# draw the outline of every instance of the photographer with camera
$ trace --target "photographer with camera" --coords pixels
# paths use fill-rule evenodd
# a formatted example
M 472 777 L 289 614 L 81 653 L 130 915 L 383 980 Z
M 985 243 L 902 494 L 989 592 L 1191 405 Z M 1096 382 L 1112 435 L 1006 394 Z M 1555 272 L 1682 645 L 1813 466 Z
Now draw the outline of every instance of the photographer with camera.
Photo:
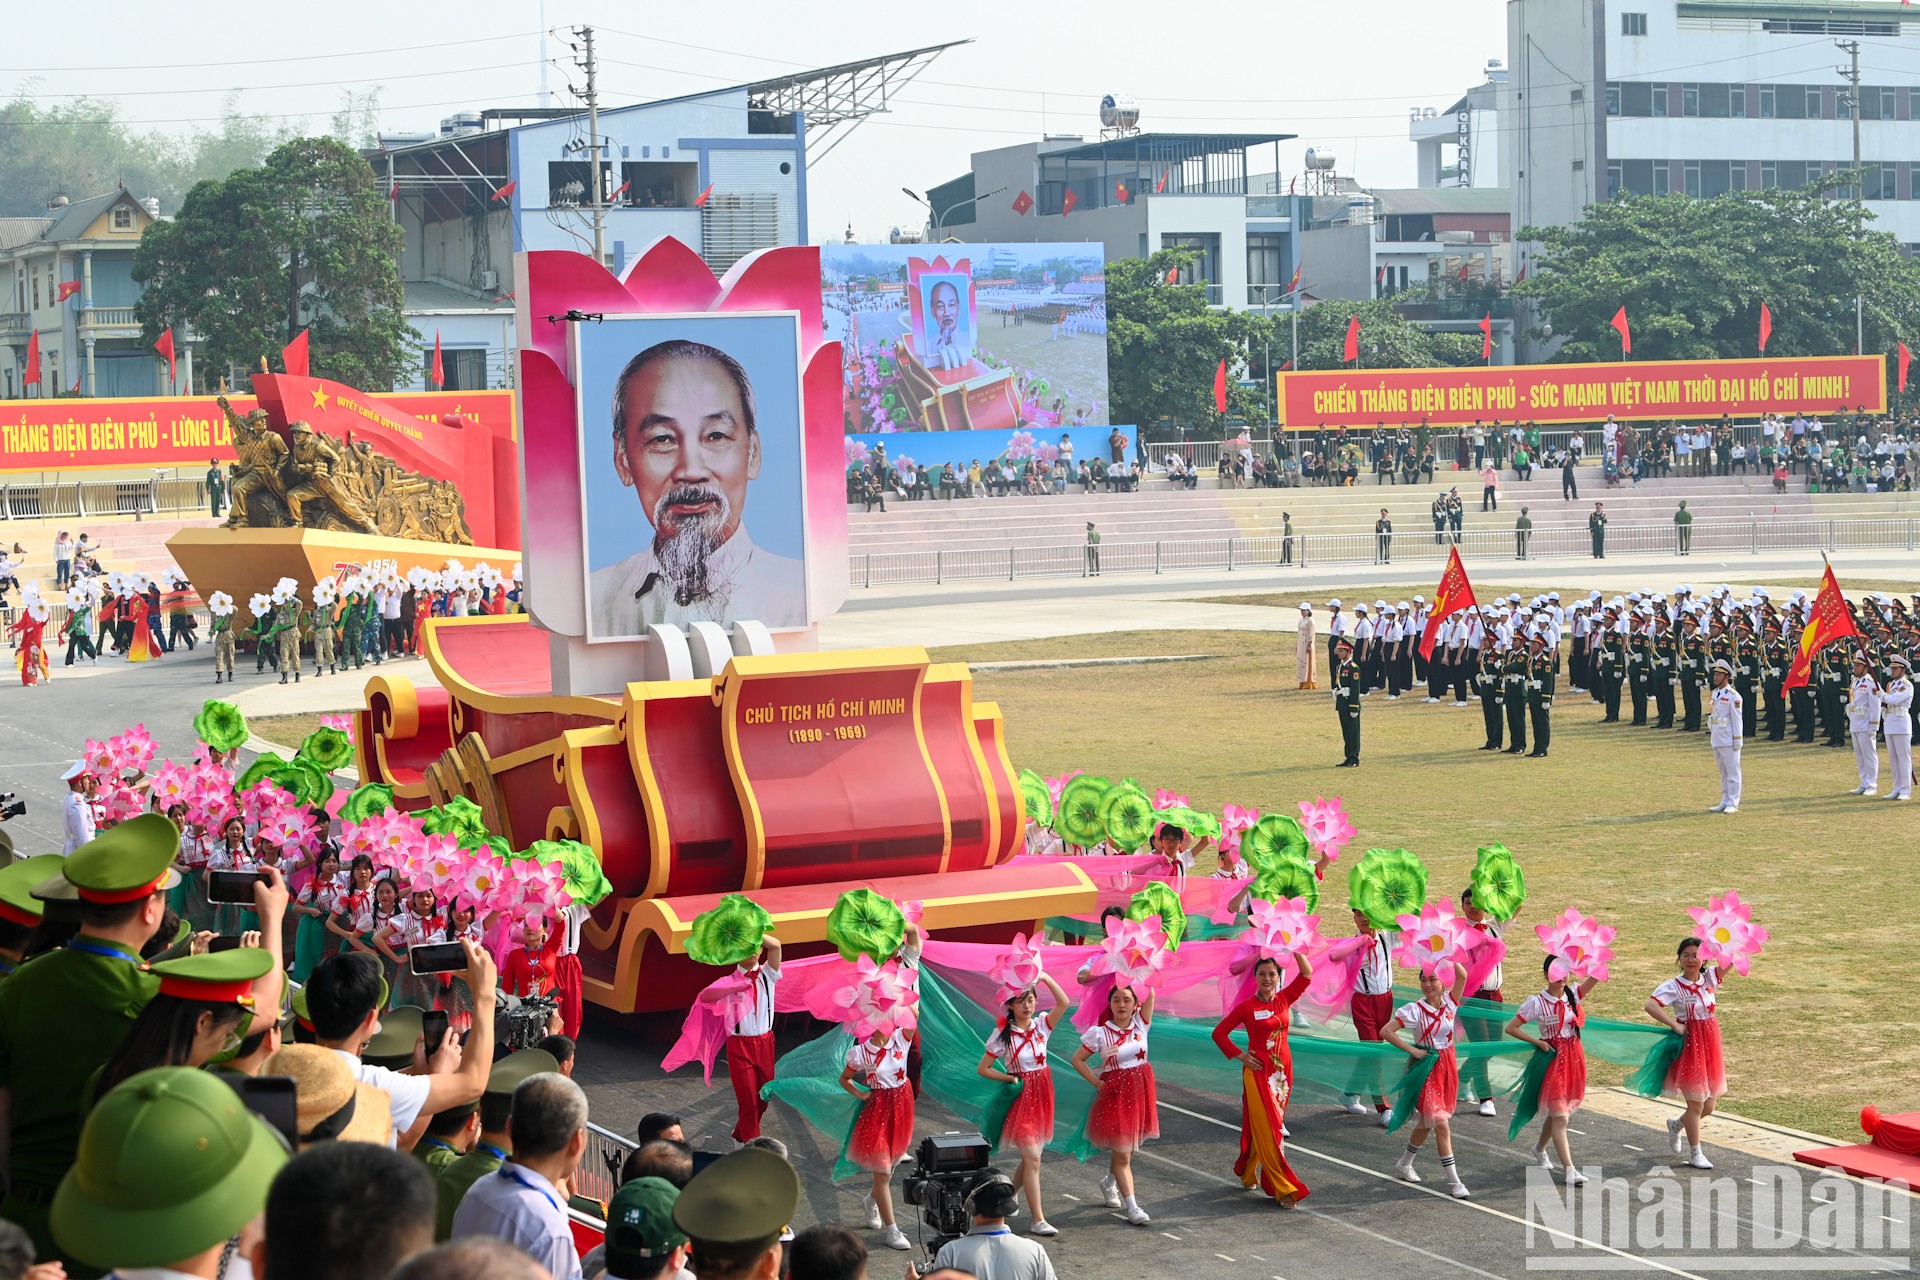
M 1017 1187 L 1004 1173 L 988 1167 L 977 1174 L 964 1201 L 973 1218 L 970 1232 L 941 1246 L 928 1273 L 943 1268 L 952 1268 L 985 1280 L 1056 1280 L 1049 1256 L 1039 1242 L 1012 1234 L 1005 1220 L 1016 1208 Z M 907 1280 L 918 1280 L 922 1272 L 910 1265 L 907 1271 Z

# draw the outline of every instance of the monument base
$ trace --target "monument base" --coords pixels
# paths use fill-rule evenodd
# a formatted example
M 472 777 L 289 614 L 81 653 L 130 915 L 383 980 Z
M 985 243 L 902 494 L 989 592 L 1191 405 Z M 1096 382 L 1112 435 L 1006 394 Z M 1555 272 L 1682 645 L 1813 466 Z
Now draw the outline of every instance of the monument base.
M 204 599 L 217 589 L 229 593 L 243 611 L 251 594 L 270 592 L 281 577 L 291 577 L 300 583 L 303 599 L 315 582 L 351 566 L 390 562 L 402 576 L 416 566 L 440 571 L 451 558 L 470 568 L 484 560 L 505 575 L 522 559 L 518 550 L 429 542 L 310 528 L 196 528 L 181 531 L 167 542 L 167 549 Z

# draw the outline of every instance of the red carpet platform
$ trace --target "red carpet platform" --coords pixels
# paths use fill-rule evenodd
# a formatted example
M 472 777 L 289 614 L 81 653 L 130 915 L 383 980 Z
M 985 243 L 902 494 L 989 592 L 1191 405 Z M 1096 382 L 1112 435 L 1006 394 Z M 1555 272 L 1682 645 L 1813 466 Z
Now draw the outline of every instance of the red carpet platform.
M 1836 1169 L 1859 1177 L 1903 1181 L 1910 1186 L 1920 1186 L 1920 1112 L 1898 1113 L 1883 1116 L 1870 1107 L 1863 1110 L 1862 1127 L 1870 1134 L 1871 1142 L 1794 1152 L 1795 1159 L 1819 1167 Z

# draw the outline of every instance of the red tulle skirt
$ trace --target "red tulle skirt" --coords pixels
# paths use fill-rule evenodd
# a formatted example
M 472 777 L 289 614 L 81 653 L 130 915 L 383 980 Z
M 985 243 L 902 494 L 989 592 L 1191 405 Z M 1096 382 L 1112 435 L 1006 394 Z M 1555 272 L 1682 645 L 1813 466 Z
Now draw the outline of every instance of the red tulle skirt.
M 1669 1071 L 1665 1084 L 1665 1092 L 1693 1102 L 1716 1098 L 1726 1093 L 1726 1076 L 1721 1037 L 1717 1018 L 1694 1018 L 1686 1024 L 1681 1052 Z
M 848 1160 L 869 1173 L 889 1173 L 911 1147 L 914 1125 L 914 1104 L 910 1086 L 903 1085 L 893 1088 L 874 1089 L 861 1108 L 848 1142 Z
M 1159 1138 L 1155 1076 L 1150 1063 L 1104 1073 L 1089 1115 L 1086 1131 L 1088 1141 L 1095 1147 L 1109 1151 L 1130 1152 L 1138 1149 L 1145 1140 Z
M 1572 1115 L 1583 1103 L 1587 1082 L 1587 1066 L 1582 1045 L 1578 1039 L 1562 1038 L 1552 1042 L 1557 1052 L 1547 1066 L 1542 1082 L 1539 1100 L 1540 1113 L 1551 1116 Z
M 1019 1074 L 1021 1090 L 1009 1108 L 1002 1129 L 999 1145 L 1001 1149 L 1023 1152 L 1036 1151 L 1044 1147 L 1053 1139 L 1055 1128 L 1055 1095 L 1050 1069 L 1043 1068 Z
M 555 991 L 563 1023 L 564 1034 L 577 1039 L 580 1034 L 583 1018 L 583 970 L 577 954 L 562 954 L 555 961 Z
M 1415 1103 L 1415 1113 L 1421 1125 L 1430 1127 L 1433 1122 L 1450 1119 L 1456 1110 L 1459 1088 L 1459 1078 L 1457 1060 L 1453 1047 L 1450 1045 L 1439 1054 Z

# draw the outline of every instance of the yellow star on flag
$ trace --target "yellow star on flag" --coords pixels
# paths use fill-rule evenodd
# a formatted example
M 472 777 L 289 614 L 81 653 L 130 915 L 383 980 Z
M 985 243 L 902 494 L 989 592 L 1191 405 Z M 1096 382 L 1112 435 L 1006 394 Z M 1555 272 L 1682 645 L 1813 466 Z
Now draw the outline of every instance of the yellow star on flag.
M 328 407 L 328 395 L 321 387 L 313 387 L 312 392 L 312 408 L 324 410 Z

